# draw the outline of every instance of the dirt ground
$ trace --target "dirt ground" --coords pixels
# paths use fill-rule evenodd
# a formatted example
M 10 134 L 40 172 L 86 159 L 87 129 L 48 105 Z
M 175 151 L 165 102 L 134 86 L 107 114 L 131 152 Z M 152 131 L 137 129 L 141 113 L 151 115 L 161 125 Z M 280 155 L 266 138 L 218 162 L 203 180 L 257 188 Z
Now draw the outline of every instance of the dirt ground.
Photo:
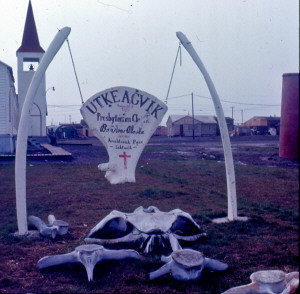
M 194 141 L 191 137 L 175 137 L 171 138 L 159 136 L 155 136 L 150 139 L 144 151 L 141 156 L 141 160 L 150 160 L 151 158 L 160 159 L 164 157 L 180 156 L 184 159 L 199 159 L 199 158 L 216 160 L 220 161 L 224 161 L 223 148 L 220 137 L 196 137 Z M 233 156 L 235 164 L 244 165 L 254 165 L 275 167 L 297 169 L 299 168 L 299 161 L 279 157 L 279 136 L 242 136 L 240 137 L 231 137 L 231 143 Z M 73 157 L 71 163 L 77 164 L 80 163 L 102 163 L 108 161 L 108 155 L 102 143 L 96 138 L 92 137 L 84 140 L 59 140 L 57 145 L 72 153 Z
M 250 283 L 249 275 L 255 271 L 267 269 L 279 269 L 285 272 L 299 271 L 299 184 L 298 161 L 278 157 L 279 138 L 275 136 L 254 136 L 252 137 L 231 137 L 236 176 L 238 201 L 238 215 L 249 217 L 249 221 L 214 224 L 210 219 L 226 216 L 227 210 L 226 181 L 223 160 L 223 151 L 220 137 L 193 138 L 180 138 L 152 137 L 142 154 L 136 170 L 136 183 L 127 183 L 120 185 L 111 185 L 104 176 L 104 172 L 97 171 L 97 164 L 108 162 L 108 157 L 105 148 L 95 137 L 85 140 L 60 140 L 57 145 L 73 153 L 73 160 L 27 159 L 27 215 L 35 215 L 46 221 L 48 215 L 52 214 L 70 224 L 68 234 L 53 239 L 41 238 L 33 240 L 16 238 L 11 234 L 17 231 L 16 214 L 14 164 L 13 160 L 0 160 L 0 293 L 190 293 L 219 294 L 232 287 Z M 70 252 L 79 245 L 84 244 L 84 239 L 92 228 L 112 210 L 131 212 L 139 206 L 146 208 L 151 205 L 156 206 L 162 211 L 170 211 L 178 207 L 191 215 L 207 235 L 207 239 L 191 244 L 181 244 L 184 248 L 188 247 L 201 252 L 206 256 L 228 264 L 228 270 L 221 272 L 204 271 L 200 280 L 189 282 L 177 282 L 167 275 L 153 281 L 148 280 L 149 272 L 156 270 L 163 265 L 158 254 L 145 255 L 141 253 L 141 261 L 108 262 L 97 265 L 94 270 L 94 282 L 88 282 L 84 266 L 64 265 L 42 270 L 37 269 L 37 262 L 42 257 Z M 35 230 L 34 226 L 29 223 L 29 230 Z

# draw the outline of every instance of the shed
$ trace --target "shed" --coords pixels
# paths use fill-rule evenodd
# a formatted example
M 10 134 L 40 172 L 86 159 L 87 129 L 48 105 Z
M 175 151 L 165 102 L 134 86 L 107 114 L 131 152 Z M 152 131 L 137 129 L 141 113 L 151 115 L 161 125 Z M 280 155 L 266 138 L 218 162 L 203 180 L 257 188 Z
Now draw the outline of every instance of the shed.
M 193 117 L 189 115 L 169 115 L 167 122 L 167 136 L 193 136 Z M 194 117 L 194 136 L 216 136 L 217 130 L 217 122 L 214 116 L 196 115 Z
M 78 138 L 78 133 L 75 127 L 71 124 L 67 124 L 65 125 L 61 125 L 55 129 L 54 134 L 58 139 L 67 139 Z
M 251 129 L 251 133 L 255 135 L 256 134 L 268 134 L 269 130 L 271 129 L 275 129 L 277 134 L 279 134 L 280 124 L 280 117 L 272 116 L 255 116 L 243 123 L 243 126 L 249 127 Z
M 156 130 L 155 131 L 152 136 L 166 136 L 167 134 L 167 128 L 164 126 L 158 126 Z

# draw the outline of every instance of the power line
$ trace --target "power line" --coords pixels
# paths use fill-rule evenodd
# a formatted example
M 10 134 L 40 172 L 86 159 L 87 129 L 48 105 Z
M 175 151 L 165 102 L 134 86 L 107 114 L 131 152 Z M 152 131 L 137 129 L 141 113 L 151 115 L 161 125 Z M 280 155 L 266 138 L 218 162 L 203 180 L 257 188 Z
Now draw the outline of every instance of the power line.
M 62 107 L 60 108 L 67 107 L 79 107 L 82 105 L 48 105 L 48 107 Z
M 246 105 L 261 106 L 266 106 L 268 107 L 273 106 L 271 107 L 276 106 L 282 106 L 279 104 L 265 104 L 249 103 L 235 102 L 231 101 L 221 100 L 222 102 L 235 104 Z
M 168 89 L 165 102 L 167 104 L 168 97 L 172 81 L 176 65 L 179 52 L 180 54 L 180 65 L 182 64 L 181 49 L 181 44 L 179 41 L 179 44 L 175 60 L 171 76 Z
M 187 95 L 183 95 L 170 97 L 167 99 L 175 99 L 184 97 L 189 96 L 191 95 L 189 94 L 185 94 Z
M 73 57 L 72 55 L 70 46 L 68 38 L 66 39 L 69 50 L 70 55 L 73 66 L 74 72 L 76 78 L 77 84 L 79 91 L 82 103 L 83 104 L 84 104 L 84 100 L 83 99 L 81 90 L 77 75 L 74 62 Z
M 279 104 L 265 104 L 251 103 L 247 103 L 239 102 L 224 100 L 219 100 L 226 103 L 228 103 L 244 105 L 262 106 L 268 106 L 266 107 L 273 106 L 282 106 Z M 212 100 L 212 98 L 211 97 L 195 94 L 194 94 L 195 96 L 206 99 Z M 170 99 L 180 98 L 183 97 L 188 96 L 191 94 L 187 94 L 185 95 L 178 96 L 172 97 L 168 98 Z
M 221 100 L 222 102 L 235 104 L 246 105 L 264 106 L 280 106 L 280 104 L 266 104 L 250 103 L 246 103 L 231 101 L 225 100 Z M 196 96 L 207 99 L 212 99 L 211 97 L 203 96 L 195 94 L 195 96 Z

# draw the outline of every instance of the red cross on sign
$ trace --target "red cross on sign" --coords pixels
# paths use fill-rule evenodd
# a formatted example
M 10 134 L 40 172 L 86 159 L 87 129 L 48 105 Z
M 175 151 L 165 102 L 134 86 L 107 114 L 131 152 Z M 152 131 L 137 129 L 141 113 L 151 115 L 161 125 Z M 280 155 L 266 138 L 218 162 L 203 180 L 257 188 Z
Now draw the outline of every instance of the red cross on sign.
M 132 156 L 130 155 L 126 155 L 126 152 L 123 152 L 123 155 L 119 155 L 120 158 L 124 158 L 124 168 L 126 171 L 127 167 L 127 158 L 130 158 Z

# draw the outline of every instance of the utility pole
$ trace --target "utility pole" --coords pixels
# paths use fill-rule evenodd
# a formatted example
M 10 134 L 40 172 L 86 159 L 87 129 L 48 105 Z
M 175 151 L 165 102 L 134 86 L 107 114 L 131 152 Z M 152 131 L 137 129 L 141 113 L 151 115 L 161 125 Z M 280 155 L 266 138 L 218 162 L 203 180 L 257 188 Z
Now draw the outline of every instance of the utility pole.
M 243 109 L 241 110 L 242 118 L 242 125 L 243 123 Z
M 232 108 L 232 120 L 233 118 L 233 112 L 234 106 L 230 107 Z
M 193 130 L 192 129 L 193 133 L 193 140 L 195 140 L 195 134 L 194 129 L 195 131 L 194 124 L 194 111 L 193 96 L 193 92 L 191 93 L 192 101 L 192 116 Z

